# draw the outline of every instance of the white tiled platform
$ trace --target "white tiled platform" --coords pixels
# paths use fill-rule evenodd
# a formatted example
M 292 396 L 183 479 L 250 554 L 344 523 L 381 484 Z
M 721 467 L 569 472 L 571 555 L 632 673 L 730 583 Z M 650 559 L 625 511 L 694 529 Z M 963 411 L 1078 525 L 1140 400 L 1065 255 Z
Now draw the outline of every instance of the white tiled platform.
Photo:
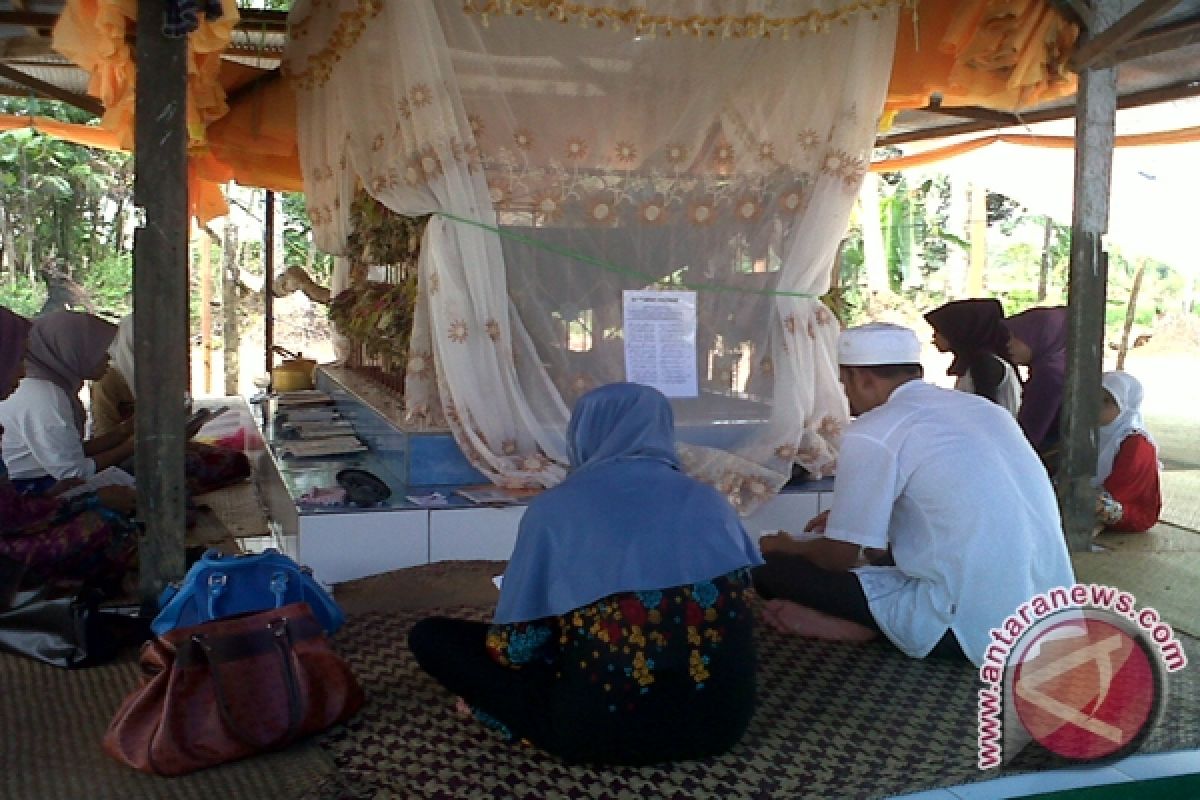
M 895 796 L 907 800 L 1001 800 L 1033 794 L 1159 778 L 1200 773 L 1200 749 L 1131 756 L 1119 761 L 1099 766 L 1030 773 L 1004 777 L 982 782 Z

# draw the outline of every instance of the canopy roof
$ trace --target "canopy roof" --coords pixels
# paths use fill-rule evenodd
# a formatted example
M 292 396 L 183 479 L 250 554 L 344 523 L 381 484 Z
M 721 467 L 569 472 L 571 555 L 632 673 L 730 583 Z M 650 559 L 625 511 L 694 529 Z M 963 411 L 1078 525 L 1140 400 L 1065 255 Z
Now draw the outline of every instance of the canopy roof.
M 901 21 L 887 107 L 890 111 L 877 142 L 884 146 L 1073 116 L 1074 66 L 1119 63 L 1118 89 L 1122 108 L 1200 95 L 1200 0 L 1126 2 L 1126 15 L 1112 29 L 1082 48 L 1076 45 L 1078 25 L 1089 12 L 1085 3 L 1074 1 L 1020 0 L 999 5 L 982 0 L 921 0 Z M 204 219 L 224 210 L 214 185 L 228 180 L 282 190 L 300 190 L 302 182 L 295 144 L 294 98 L 279 69 L 288 37 L 286 12 L 234 9 L 234 0 L 224 0 L 224 19 L 204 23 L 192 37 L 194 65 L 190 118 L 192 145 L 193 210 Z M 115 30 L 131 5 L 117 0 L 0 0 L 0 95 L 52 97 L 99 115 L 120 146 L 132 147 L 132 73 L 127 30 Z M 554 78 L 561 65 L 532 63 L 514 54 L 510 80 L 527 83 L 531 91 L 554 91 Z M 542 0 L 524 0 L 516 5 L 534 8 L 555 6 Z M 487 3 L 468 2 L 467 7 L 491 8 Z

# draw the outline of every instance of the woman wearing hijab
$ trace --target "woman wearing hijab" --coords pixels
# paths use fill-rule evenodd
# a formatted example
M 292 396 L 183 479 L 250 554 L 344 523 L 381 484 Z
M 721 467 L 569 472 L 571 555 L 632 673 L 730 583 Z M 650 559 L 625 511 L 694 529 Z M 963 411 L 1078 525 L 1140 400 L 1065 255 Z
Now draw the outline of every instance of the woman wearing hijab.
M 725 752 L 740 739 L 754 711 L 755 669 L 749 567 L 763 563 L 729 503 L 714 490 L 682 474 L 675 451 L 673 415 L 667 400 L 653 388 L 620 382 L 591 391 L 577 402 L 566 433 L 571 472 L 564 482 L 533 500 L 525 513 L 492 624 L 431 617 L 414 626 L 408 641 L 419 664 L 491 726 L 573 763 L 644 764 L 705 757 Z
M 58 481 L 73 478 L 88 479 L 98 471 L 120 463 L 135 452 L 131 424 L 100 437 L 84 441 L 86 413 L 78 395 L 85 380 L 102 378 L 110 360 L 107 350 L 115 334 L 115 326 L 90 314 L 63 311 L 51 313 L 34 321 L 28 337 L 25 376 L 11 396 L 0 405 L 0 423 L 5 429 L 2 454 L 12 481 L 23 491 L 44 491 Z
M 100 380 L 92 383 L 91 387 L 93 434 L 99 436 L 117 429 L 134 415 L 134 384 L 135 378 L 133 348 L 133 314 L 128 314 L 118 322 L 115 338 L 108 350 L 112 360 L 108 369 Z
M 91 384 L 93 428 L 95 436 L 102 436 L 131 426 L 135 409 L 134 315 L 130 314 L 121 319 L 117 326 L 116 334 L 109 349 L 111 363 L 103 377 Z M 189 492 L 200 494 L 239 482 L 251 475 L 250 463 L 243 451 L 189 440 L 185 454 L 185 472 Z M 196 435 L 199 426 L 189 426 L 188 437 Z M 127 464 L 128 471 L 133 471 L 131 466 Z
M 26 583 L 37 583 L 56 578 L 78 580 L 88 579 L 101 582 L 120 578 L 131 564 L 135 551 L 135 530 L 124 516 L 133 510 L 133 492 L 123 487 L 107 487 L 99 492 L 65 500 L 57 497 L 23 495 L 13 487 L 0 461 L 0 557 L 16 564 Z M 30 323 L 7 309 L 0 308 L 0 400 L 7 398 L 20 379 Z
M 1009 335 L 1004 325 L 1004 311 L 998 300 L 990 298 L 952 301 L 925 314 L 925 318 L 934 330 L 933 343 L 940 352 L 952 352 L 955 356 L 946 374 L 957 376 L 956 389 L 981 396 L 1005 408 L 1016 417 L 1020 404 L 1021 392 L 1019 379 L 1013 367 L 1006 359 Z
M 1065 381 L 1067 336 L 1067 307 L 1059 306 L 1031 308 L 1006 320 L 1004 324 L 1010 333 L 1009 352 L 1010 360 L 1015 364 L 1028 367 L 1028 376 L 1024 384 L 1021 404 L 1017 420 L 1029 441 L 1039 453 L 1044 455 L 1057 443 L 1059 436 L 1059 421 Z
M 1092 484 L 1100 491 L 1097 506 L 1098 520 L 1107 530 L 1121 532 L 1145 532 L 1158 521 L 1162 503 L 1160 487 L 1158 455 L 1154 441 L 1147 432 L 1140 411 L 1144 391 L 1139 381 L 1127 372 L 1109 371 L 1102 376 L 1103 397 L 1099 419 L 1097 471 Z

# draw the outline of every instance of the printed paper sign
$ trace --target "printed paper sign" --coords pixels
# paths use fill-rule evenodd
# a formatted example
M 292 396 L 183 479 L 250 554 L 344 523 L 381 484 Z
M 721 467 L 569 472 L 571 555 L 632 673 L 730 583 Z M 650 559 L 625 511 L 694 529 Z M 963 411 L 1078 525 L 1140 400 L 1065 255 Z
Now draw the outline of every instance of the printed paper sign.
M 623 292 L 624 306 L 624 337 L 626 380 L 654 387 L 668 397 L 696 397 L 698 393 L 696 362 L 696 334 L 697 326 L 696 293 L 691 291 L 655 291 L 627 290 Z

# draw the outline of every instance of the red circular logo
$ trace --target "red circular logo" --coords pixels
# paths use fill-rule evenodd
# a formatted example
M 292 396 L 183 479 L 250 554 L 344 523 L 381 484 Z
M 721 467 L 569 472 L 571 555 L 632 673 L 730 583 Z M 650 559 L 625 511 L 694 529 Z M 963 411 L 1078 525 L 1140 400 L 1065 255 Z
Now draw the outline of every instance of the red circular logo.
M 1149 730 L 1159 706 L 1161 679 L 1155 656 L 1141 637 L 1128 631 L 1111 616 L 1107 619 L 1090 609 L 1061 620 L 1049 619 L 1028 634 L 1028 643 L 1011 673 L 1011 697 L 1020 722 L 1033 739 L 1049 750 L 1070 760 L 1088 761 L 1109 757 L 1123 750 L 1135 747 Z

